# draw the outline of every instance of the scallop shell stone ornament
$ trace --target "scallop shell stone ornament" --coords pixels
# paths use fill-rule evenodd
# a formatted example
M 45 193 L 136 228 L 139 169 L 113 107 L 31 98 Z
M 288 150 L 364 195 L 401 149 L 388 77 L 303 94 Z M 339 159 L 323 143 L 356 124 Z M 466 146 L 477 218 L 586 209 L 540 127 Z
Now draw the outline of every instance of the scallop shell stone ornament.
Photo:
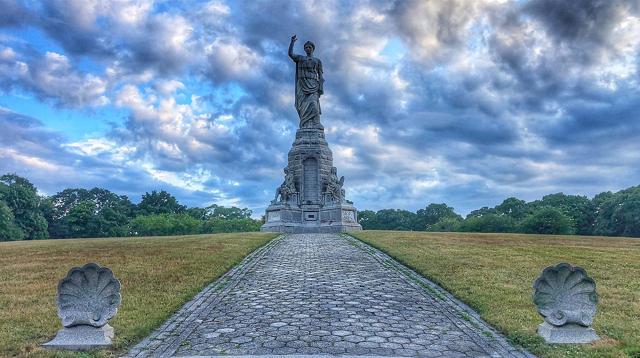
M 89 263 L 80 268 L 76 267 L 72 268 L 64 279 L 59 282 L 57 298 L 58 312 L 64 327 L 71 327 L 79 325 L 89 325 L 95 327 L 103 327 L 110 318 L 114 317 L 121 302 L 120 283 L 109 268 L 101 267 L 94 263 Z
M 595 281 L 588 277 L 584 269 L 565 263 L 562 263 L 545 268 L 540 276 L 533 285 L 534 290 L 533 299 L 539 313 L 550 324 L 558 327 L 573 323 L 583 326 L 588 327 L 592 324 L 598 300 Z

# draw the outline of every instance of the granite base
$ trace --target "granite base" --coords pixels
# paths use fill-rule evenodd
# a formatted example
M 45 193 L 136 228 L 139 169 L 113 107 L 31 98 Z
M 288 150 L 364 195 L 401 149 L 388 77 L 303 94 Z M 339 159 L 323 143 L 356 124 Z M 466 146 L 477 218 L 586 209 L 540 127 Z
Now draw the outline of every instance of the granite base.
M 277 204 L 269 206 L 266 211 L 266 218 L 267 222 L 261 227 L 261 231 L 266 232 L 301 233 L 337 233 L 362 230 L 361 225 L 357 221 L 357 210 L 350 204 L 346 203 L 344 204 L 333 204 L 324 206 L 316 205 L 304 205 L 299 207 Z
M 100 328 L 87 325 L 81 325 L 70 327 L 65 327 L 58 331 L 58 332 L 54 339 L 42 345 L 44 348 L 59 349 L 64 349 L 80 351 L 85 351 L 97 348 L 103 348 L 111 346 L 114 335 L 114 329 L 108 324 Z
M 576 324 L 569 324 L 560 327 L 554 326 L 546 322 L 544 322 L 538 326 L 538 330 L 537 331 L 540 336 L 544 338 L 547 343 L 556 344 L 565 344 L 590 343 L 599 339 L 593 328 L 581 326 Z

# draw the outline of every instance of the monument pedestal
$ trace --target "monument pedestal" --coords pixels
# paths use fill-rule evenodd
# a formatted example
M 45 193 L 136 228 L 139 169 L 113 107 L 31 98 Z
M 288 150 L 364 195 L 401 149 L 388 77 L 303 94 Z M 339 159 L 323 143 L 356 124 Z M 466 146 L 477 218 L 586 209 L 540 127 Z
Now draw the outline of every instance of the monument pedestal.
M 261 227 L 261 231 L 272 232 L 301 233 L 337 233 L 358 230 L 362 230 L 361 226 L 357 223 L 357 211 L 350 203 L 321 206 L 306 205 L 297 208 L 293 208 L 289 206 L 277 204 L 269 206 L 266 211 L 266 223 Z
M 363 230 L 357 220 L 357 210 L 351 203 L 345 199 L 342 187 L 345 178 L 337 178 L 337 169 L 333 167 L 332 154 L 326 141 L 322 125 L 311 128 L 300 128 L 296 133 L 296 139 L 288 155 L 288 165 L 285 169 L 285 180 L 278 190 L 278 194 L 270 206 L 266 209 L 265 224 L 261 227 L 261 231 L 274 232 L 300 233 L 331 233 Z

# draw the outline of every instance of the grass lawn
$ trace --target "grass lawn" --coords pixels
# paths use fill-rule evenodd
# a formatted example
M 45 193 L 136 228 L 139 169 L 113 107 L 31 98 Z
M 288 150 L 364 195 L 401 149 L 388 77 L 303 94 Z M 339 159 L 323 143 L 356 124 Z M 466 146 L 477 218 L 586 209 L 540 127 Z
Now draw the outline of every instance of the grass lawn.
M 110 268 L 121 282 L 123 300 L 116 317 L 109 322 L 115 329 L 114 351 L 98 352 L 99 356 L 117 355 L 147 335 L 203 288 L 230 269 L 249 253 L 270 241 L 276 234 L 252 233 L 201 235 L 166 237 L 84 239 L 29 241 L 0 243 L 0 356 L 52 356 L 54 351 L 44 350 L 38 346 L 51 339 L 61 326 L 55 303 L 57 284 L 72 267 L 94 262 Z M 57 353 L 58 357 L 79 355 Z
M 484 319 L 507 335 L 510 340 L 527 348 L 533 353 L 542 357 L 640 357 L 640 239 L 595 237 L 503 234 L 441 233 L 375 231 L 351 233 L 358 238 L 380 249 L 443 287 L 478 311 Z M 602 339 L 596 343 L 588 345 L 547 345 L 536 334 L 537 325 L 543 322 L 532 302 L 532 284 L 543 268 L 560 262 L 566 262 L 583 267 L 596 282 L 599 299 L 598 311 L 595 317 L 594 328 Z

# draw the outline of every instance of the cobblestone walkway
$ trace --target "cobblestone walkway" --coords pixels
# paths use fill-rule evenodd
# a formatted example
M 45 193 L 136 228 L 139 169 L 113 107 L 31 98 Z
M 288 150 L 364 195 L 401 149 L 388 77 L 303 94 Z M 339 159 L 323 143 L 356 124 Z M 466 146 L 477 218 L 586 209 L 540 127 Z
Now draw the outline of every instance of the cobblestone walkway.
M 249 257 L 226 275 L 203 291 L 157 331 L 129 352 L 129 356 L 294 355 L 318 355 L 322 354 L 384 356 L 468 357 L 528 357 L 532 356 L 509 345 L 504 338 L 479 319 L 473 311 L 430 282 L 422 278 L 382 253 L 350 237 L 327 234 L 297 234 L 277 239 Z

